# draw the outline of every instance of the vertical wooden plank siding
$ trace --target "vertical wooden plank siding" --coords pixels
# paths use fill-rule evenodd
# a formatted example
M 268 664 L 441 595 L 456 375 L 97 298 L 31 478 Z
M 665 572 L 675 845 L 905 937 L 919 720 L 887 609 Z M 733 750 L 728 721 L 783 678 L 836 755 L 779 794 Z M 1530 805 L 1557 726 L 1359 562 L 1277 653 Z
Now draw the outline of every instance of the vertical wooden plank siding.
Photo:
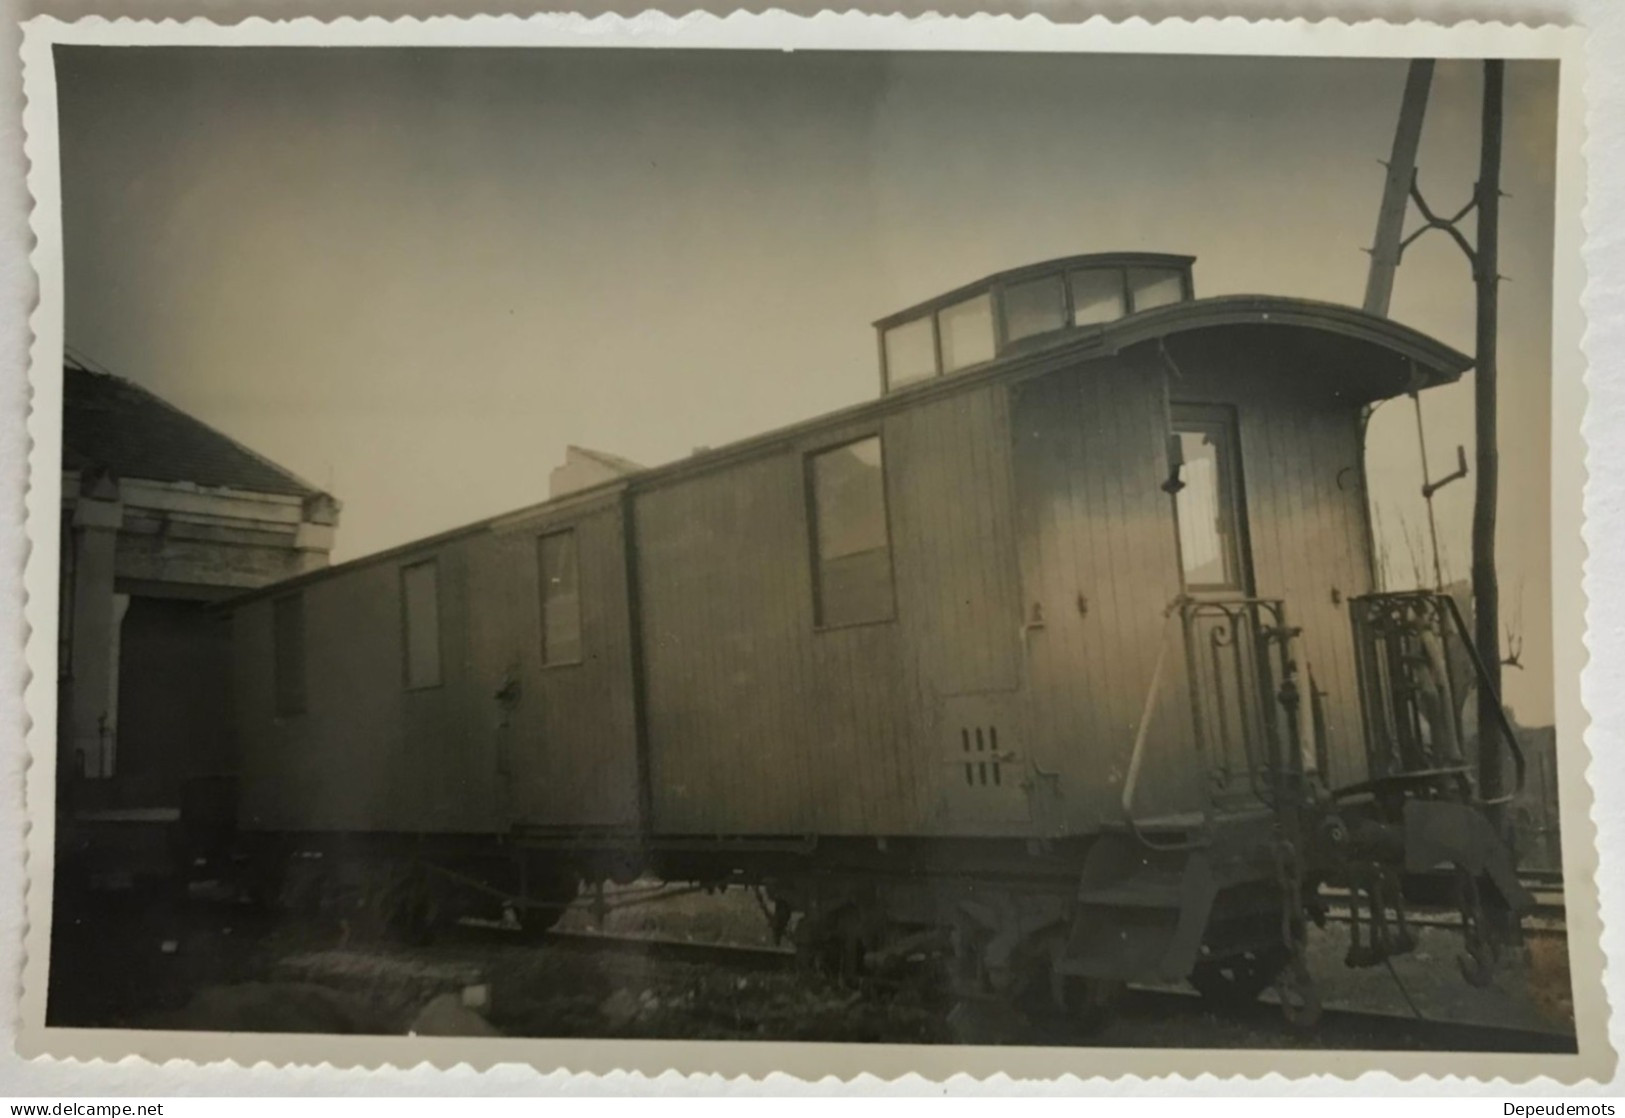
M 383 562 L 303 584 L 305 623 L 306 703 L 304 713 L 277 716 L 268 666 L 272 648 L 269 599 L 259 599 L 237 610 L 233 625 L 239 650 L 237 708 L 242 737 L 246 827 L 253 829 L 329 831 L 441 830 L 446 825 L 421 794 L 411 766 L 424 760 L 425 729 L 410 726 L 404 685 L 399 563 Z M 438 729 L 445 687 L 415 695 L 410 715 Z
M 983 384 L 634 487 L 628 516 L 619 492 L 477 529 L 303 583 L 307 703 L 303 714 L 275 713 L 271 598 L 256 598 L 233 611 L 234 705 L 242 759 L 245 826 L 251 829 L 502 832 L 514 823 L 562 829 L 635 827 L 640 815 L 632 641 L 642 641 L 651 828 L 663 834 L 890 835 L 1061 833 L 1113 822 L 1162 645 L 1163 673 L 1146 738 L 1137 815 L 1189 810 L 1198 804 L 1205 765 L 1196 754 L 1184 650 L 1167 611 L 1181 591 L 1173 504 L 1165 490 L 1169 400 L 1235 407 L 1257 595 L 1285 600 L 1289 622 L 1302 628 L 1298 662 L 1323 694 L 1332 784 L 1365 774 L 1347 599 L 1371 590 L 1357 406 L 1317 383 L 1305 361 L 1207 343 L 1183 357 L 1177 378 L 1148 346 L 1019 383 Z M 896 612 L 887 620 L 823 630 L 815 626 L 806 455 L 874 434 L 882 437 Z M 565 528 L 576 533 L 583 646 L 579 663 L 543 664 L 538 536 Z M 442 681 L 437 687 L 405 687 L 400 568 L 432 557 L 438 563 Z M 993 724 L 1051 800 L 1039 812 L 1009 785 L 1001 799 L 971 799 L 954 756 L 964 725 Z M 626 585 L 628 523 L 634 528 L 641 629 L 634 633 Z
M 653 487 L 635 496 L 644 630 L 654 827 L 667 833 L 922 834 L 952 832 L 957 822 L 944 814 L 947 748 L 938 735 L 938 708 L 948 695 L 1016 690 L 1020 680 L 1018 605 L 1010 521 L 1008 440 L 1002 391 L 984 388 L 890 415 L 878 424 L 822 434 L 757 458 Z M 877 431 L 883 439 L 896 608 L 893 620 L 829 629 L 814 627 L 804 456 Z
M 272 722 L 276 711 L 273 641 L 273 600 L 261 598 L 242 604 L 231 612 L 231 713 L 239 777 L 238 824 L 246 830 L 276 829 L 291 813 L 283 765 L 275 749 Z
M 1372 591 L 1372 563 L 1365 529 L 1358 405 L 1317 388 L 1312 368 L 1261 370 L 1216 361 L 1211 367 L 1191 371 L 1178 390 L 1181 401 L 1234 405 L 1240 434 L 1257 595 L 1284 599 L 1289 623 L 1302 628 L 1297 650 L 1305 697 L 1310 673 L 1322 695 L 1329 769 L 1325 776 L 1334 787 L 1363 780 L 1366 768 L 1348 599 Z
M 466 542 L 457 541 L 401 563 L 388 563 L 397 600 L 395 626 L 397 687 L 401 695 L 400 750 L 393 773 L 400 812 L 391 831 L 462 832 L 470 823 L 470 809 L 488 786 L 473 736 L 475 728 L 464 715 L 465 700 L 472 683 L 466 651 L 469 610 L 468 552 Z M 437 568 L 440 662 L 440 683 L 419 689 L 406 688 L 406 657 L 401 568 L 424 559 L 433 559 Z M 342 639 L 333 638 L 331 644 L 342 647 Z
M 936 695 L 1018 688 L 1020 681 L 1020 608 L 1015 579 L 1009 450 L 1003 392 L 983 391 L 935 401 L 889 417 L 885 426 L 886 450 L 896 466 L 888 478 L 893 509 L 894 561 L 898 573 L 899 610 L 921 678 Z
M 815 710 L 811 644 L 812 606 L 800 455 L 783 452 L 639 494 L 635 499 L 647 677 L 650 759 L 655 829 L 662 832 L 799 833 L 816 828 L 813 807 L 834 773 L 847 779 L 847 796 L 864 795 L 840 749 L 847 738 L 828 729 L 836 712 Z M 826 810 L 842 810 L 839 796 Z
M 304 583 L 307 691 L 305 713 L 278 717 L 274 707 L 270 599 L 256 599 L 234 611 L 236 722 L 241 740 L 245 825 L 252 829 L 421 833 L 494 833 L 522 821 L 562 827 L 635 826 L 637 789 L 628 669 L 630 634 L 621 568 L 621 529 L 612 502 L 499 533 L 482 529 Z M 580 550 L 583 654 L 580 664 L 546 669 L 540 663 L 540 600 L 536 537 L 556 526 L 575 527 Z M 437 565 L 441 683 L 411 690 L 406 686 L 400 570 L 432 558 Z M 505 715 L 496 693 L 512 680 L 517 698 Z
M 895 755 L 911 758 L 910 769 L 899 775 L 914 794 L 913 811 L 930 833 L 1006 833 L 1027 828 L 1025 794 L 998 791 L 962 794 L 959 713 L 972 708 L 1000 732 L 1002 747 L 1024 755 L 1031 744 L 1018 696 L 1023 683 L 1019 573 L 1015 552 L 1007 388 L 988 387 L 928 402 L 888 417 L 884 429 L 888 454 L 898 465 L 889 475 L 899 619 L 904 646 L 903 683 L 915 733 L 912 749 Z
M 1108 360 L 1046 376 L 1015 387 L 1012 414 L 1024 609 L 1030 622 L 1042 618 L 1026 634 L 1031 716 L 1042 767 L 1059 774 L 1066 829 L 1081 829 L 1121 817 L 1122 785 L 1166 630 L 1166 610 L 1181 589 L 1173 548 L 1172 508 L 1163 490 L 1166 419 L 1160 370 L 1140 368 L 1130 360 Z M 1189 808 L 1193 752 L 1179 647 L 1170 645 L 1150 726 L 1137 806 L 1139 815 Z
M 498 768 L 508 773 L 507 806 L 516 824 L 562 829 L 634 827 L 637 822 L 637 762 L 630 658 L 631 624 L 625 589 L 623 528 L 615 500 L 503 527 L 478 539 L 481 626 L 470 646 L 478 671 L 478 686 L 470 689 L 475 724 L 487 728 L 488 752 L 499 759 Z M 577 554 L 581 641 L 580 657 L 563 663 L 544 663 L 542 632 L 543 601 L 539 548 L 542 535 L 572 531 Z M 511 681 L 517 685 L 506 703 L 498 702 L 496 693 Z

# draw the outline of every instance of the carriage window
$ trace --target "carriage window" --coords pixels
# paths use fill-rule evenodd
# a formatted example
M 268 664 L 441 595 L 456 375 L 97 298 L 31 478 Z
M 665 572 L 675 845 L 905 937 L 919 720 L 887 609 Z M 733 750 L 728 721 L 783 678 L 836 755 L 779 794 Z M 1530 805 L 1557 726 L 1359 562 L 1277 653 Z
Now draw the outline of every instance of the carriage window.
M 937 373 L 935 342 L 932 318 L 928 315 L 891 328 L 884 332 L 884 343 L 888 388 L 895 388 L 932 377 Z
M 272 603 L 274 702 L 275 713 L 280 716 L 301 714 L 306 710 L 306 680 L 303 597 L 297 593 L 274 599 Z
M 1234 429 L 1227 417 L 1205 409 L 1200 412 L 1176 412 L 1175 425 L 1183 462 L 1180 474 L 1182 485 L 1175 498 L 1179 544 L 1186 588 L 1192 590 L 1220 590 L 1245 592 L 1245 572 L 1242 565 L 1240 493 L 1236 475 Z
M 1003 305 L 1006 339 L 1012 342 L 1061 329 L 1066 325 L 1066 303 L 1062 276 L 1054 275 L 1006 287 L 1003 294 Z
M 881 438 L 869 437 L 812 456 L 809 460 L 814 540 L 815 618 L 817 625 L 831 627 L 891 619 L 894 605 Z
M 543 535 L 539 541 L 539 562 L 542 593 L 542 658 L 545 665 L 575 664 L 582 661 L 582 629 L 577 542 L 574 529 Z
M 1116 269 L 1095 269 L 1072 272 L 1069 277 L 1073 307 L 1073 325 L 1080 326 L 1098 324 L 1113 321 L 1124 316 L 1125 308 L 1123 273 Z
M 940 336 L 943 372 L 950 372 L 993 360 L 995 349 L 991 295 L 984 293 L 938 311 L 938 327 Z
M 406 665 L 406 685 L 408 689 L 420 689 L 438 686 L 441 682 L 440 614 L 438 599 L 438 564 L 433 560 L 401 568 Z
M 1137 312 L 1180 302 L 1184 299 L 1184 274 L 1177 270 L 1158 268 L 1130 268 L 1127 273 L 1133 311 Z

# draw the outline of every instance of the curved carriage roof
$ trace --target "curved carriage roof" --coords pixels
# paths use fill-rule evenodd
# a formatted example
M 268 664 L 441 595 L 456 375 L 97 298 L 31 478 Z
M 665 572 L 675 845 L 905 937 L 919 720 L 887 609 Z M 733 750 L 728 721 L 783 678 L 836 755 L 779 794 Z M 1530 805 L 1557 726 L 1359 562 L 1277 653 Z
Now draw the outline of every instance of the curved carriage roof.
M 1301 298 L 1242 294 L 1210 297 L 1137 313 L 1112 324 L 1107 329 L 1114 349 L 1124 349 L 1137 343 L 1202 331 L 1218 331 L 1238 327 L 1261 327 L 1282 333 L 1319 334 L 1342 339 L 1356 351 L 1398 358 L 1414 364 L 1415 385 L 1396 386 L 1395 393 L 1454 382 L 1475 363 L 1472 358 L 1418 330 L 1353 307 Z
M 1239 296 L 1197 299 L 1192 271 L 1194 257 L 1160 253 L 1120 252 L 1067 256 L 994 273 L 877 320 L 882 394 L 915 392 L 920 385 L 994 368 L 1018 367 L 1020 357 L 1055 351 L 1077 358 L 1096 348 L 1113 352 L 1152 338 L 1234 327 L 1267 326 L 1277 328 L 1260 356 L 1283 368 L 1301 356 L 1324 377 L 1342 376 L 1350 393 L 1375 398 L 1399 391 L 1381 371 L 1396 358 L 1415 364 L 1399 381 L 1406 389 L 1451 380 L 1472 364 L 1468 358 L 1417 332 L 1353 308 L 1281 297 Z M 1307 334 L 1342 339 L 1349 349 L 1339 354 L 1334 345 L 1302 346 Z M 1217 346 L 1247 343 L 1246 331 L 1210 335 Z
M 566 495 L 255 590 L 222 604 L 226 607 L 316 581 L 336 572 L 408 555 L 468 534 L 544 519 L 549 512 L 600 504 L 622 490 L 649 487 L 748 458 L 993 381 L 1022 379 L 1150 345 L 1177 369 L 1216 345 L 1258 361 L 1290 367 L 1296 375 L 1327 384 L 1351 403 L 1380 399 L 1453 382 L 1474 364 L 1471 358 L 1419 331 L 1353 307 L 1291 297 L 1256 295 L 1227 295 L 1182 301 L 1137 312 L 1100 325 L 1068 330 L 1050 344 L 1027 348 L 966 370 L 899 388 L 881 397 L 663 465 L 645 469 Z M 1156 259 L 1188 267 L 1191 258 L 1128 254 L 1062 258 L 1062 263 Z M 879 322 L 880 327 L 975 292 L 980 285 L 970 285 Z M 1058 262 L 1005 272 L 989 279 L 1034 274 Z

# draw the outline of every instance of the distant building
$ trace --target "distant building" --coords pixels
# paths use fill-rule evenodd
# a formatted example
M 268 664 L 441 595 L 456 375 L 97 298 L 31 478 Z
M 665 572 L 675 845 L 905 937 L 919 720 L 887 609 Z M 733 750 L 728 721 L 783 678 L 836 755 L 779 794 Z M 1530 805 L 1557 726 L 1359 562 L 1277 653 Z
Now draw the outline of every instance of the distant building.
M 123 378 L 70 365 L 64 369 L 58 737 L 59 788 L 71 815 L 153 821 L 175 817 L 194 784 L 230 776 L 233 764 L 227 733 L 229 631 L 227 621 L 209 609 L 211 602 L 327 565 L 341 506 L 333 497 Z
M 549 482 L 549 498 L 554 499 L 641 471 L 645 467 L 618 456 L 572 445 L 567 447 L 565 462 L 551 471 Z

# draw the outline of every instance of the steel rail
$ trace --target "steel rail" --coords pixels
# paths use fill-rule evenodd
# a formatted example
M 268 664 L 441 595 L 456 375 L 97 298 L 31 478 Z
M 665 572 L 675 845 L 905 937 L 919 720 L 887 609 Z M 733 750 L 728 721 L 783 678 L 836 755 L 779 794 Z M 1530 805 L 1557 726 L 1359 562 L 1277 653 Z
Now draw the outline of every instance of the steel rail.
M 1118 1013 L 1125 1019 L 1154 1018 L 1190 1014 L 1239 1024 L 1265 1034 L 1283 1038 L 1311 1039 L 1326 1048 L 1412 1051 L 1459 1051 L 1572 1053 L 1578 1050 L 1576 1037 L 1567 1033 L 1430 1018 L 1420 1019 L 1406 1014 L 1326 1007 L 1314 1029 L 1300 1030 L 1283 1019 L 1278 1005 L 1263 1001 L 1219 1012 L 1210 1008 L 1194 993 L 1134 987 L 1127 991 Z M 1112 1043 L 1108 1032 L 1097 1039 L 1098 1043 Z M 1189 1046 L 1204 1047 L 1197 1039 Z
M 1223 1022 L 1244 1026 L 1293 1045 L 1311 1041 L 1318 1047 L 1349 1049 L 1569 1053 L 1577 1051 L 1577 1039 L 1568 1033 L 1328 1006 L 1314 1029 L 1299 1029 L 1283 1019 L 1279 1006 L 1267 1001 L 1216 1011 L 1197 994 L 1159 987 L 1131 986 L 1123 995 L 1118 1014 L 1126 1020 L 1165 1020 L 1172 1015 L 1199 1019 L 1188 1047 L 1232 1047 L 1224 1044 L 1202 1044 L 1201 1033 Z M 752 970 L 784 970 L 796 967 L 796 956 L 790 949 L 556 930 L 545 934 L 542 943 L 568 950 L 618 952 L 649 958 L 730 965 Z M 1064 1026 L 1035 1038 L 1039 1044 L 1134 1046 L 1132 1039 L 1114 1036 L 1109 1025 L 1103 1032 L 1069 1033 Z

